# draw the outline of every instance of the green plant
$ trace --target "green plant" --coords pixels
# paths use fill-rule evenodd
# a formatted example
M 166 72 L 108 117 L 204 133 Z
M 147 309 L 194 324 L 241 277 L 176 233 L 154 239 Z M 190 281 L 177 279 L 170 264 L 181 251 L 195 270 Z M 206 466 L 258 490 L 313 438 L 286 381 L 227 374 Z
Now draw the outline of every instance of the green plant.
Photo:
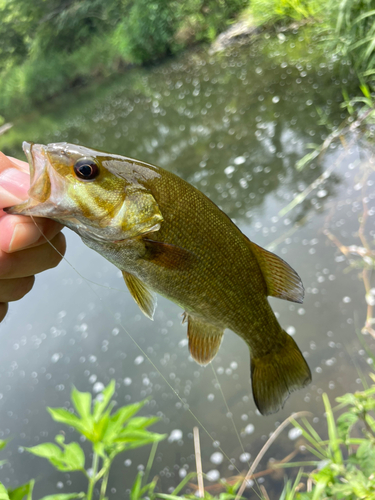
M 302 418 L 303 425 L 294 421 L 294 425 L 300 430 L 307 443 L 306 448 L 315 456 L 316 460 L 283 464 L 282 467 L 314 467 L 313 471 L 307 474 L 300 471 L 298 481 L 303 476 L 307 476 L 308 480 L 313 486 L 310 491 L 301 493 L 296 490 L 296 480 L 293 486 L 289 483 L 285 488 L 281 498 L 291 500 L 318 500 L 328 498 L 352 500 L 364 499 L 369 500 L 375 500 L 375 419 L 371 414 L 375 409 L 375 383 L 369 388 L 353 394 L 349 393 L 336 399 L 340 403 L 335 410 L 345 410 L 336 420 L 327 395 L 323 393 L 323 399 L 326 415 L 328 436 L 328 440 L 323 440 L 307 420 Z M 375 382 L 375 374 L 370 374 L 371 379 Z M 357 437 L 360 431 L 364 437 Z
M 61 434 L 57 435 L 55 439 L 56 443 L 45 443 L 26 449 L 30 453 L 45 458 L 56 468 L 61 471 L 79 471 L 85 475 L 88 481 L 87 493 L 60 494 L 47 496 L 42 500 L 67 500 L 78 498 L 92 499 L 95 485 L 100 484 L 100 500 L 105 499 L 110 469 L 114 458 L 120 453 L 152 443 L 156 444 L 166 436 L 151 432 L 146 428 L 158 421 L 157 417 L 134 417 L 144 405 L 144 401 L 121 407 L 117 411 L 112 412 L 115 402 L 110 402 L 116 387 L 113 379 L 103 391 L 100 399 L 93 402 L 90 393 L 81 392 L 73 388 L 71 397 L 76 413 L 72 413 L 63 408 L 47 408 L 54 420 L 72 427 L 91 442 L 93 454 L 91 470 L 86 468 L 86 458 L 83 450 L 77 442 L 65 443 L 65 437 Z M 34 481 L 13 490 L 6 491 L 0 482 L 0 500 L 21 500 L 27 494 L 27 500 L 31 500 L 32 488 Z M 135 481 L 133 500 L 140 498 L 147 492 L 151 492 L 155 488 L 156 482 L 142 486 L 142 477 L 140 473 Z M 152 448 L 155 455 L 156 448 Z M 149 461 L 148 470 L 152 462 Z
M 360 78 L 373 77 L 375 73 L 375 12 L 373 0 L 342 0 L 338 2 L 335 0 L 331 0 L 330 5 L 330 9 L 332 17 L 332 24 L 335 30 L 333 41 L 337 51 L 341 56 L 348 57 L 359 74 Z
M 289 23 L 292 21 L 302 21 L 303 19 L 316 18 L 322 13 L 323 3 L 319 0 L 252 0 L 248 9 L 248 13 L 252 16 L 258 25 L 265 25 L 277 23 Z

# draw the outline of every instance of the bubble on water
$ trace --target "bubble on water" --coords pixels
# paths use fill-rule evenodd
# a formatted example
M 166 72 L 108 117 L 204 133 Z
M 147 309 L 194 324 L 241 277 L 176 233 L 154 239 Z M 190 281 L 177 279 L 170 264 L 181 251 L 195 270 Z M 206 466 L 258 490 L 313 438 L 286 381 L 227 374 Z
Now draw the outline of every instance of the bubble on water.
M 132 381 L 133 380 L 129 377 L 125 377 L 127 378 L 124 378 L 123 382 L 125 386 L 127 386 L 131 385 Z
M 318 198 L 322 198 L 326 196 L 327 196 L 328 192 L 326 190 L 322 189 L 317 192 L 317 196 Z
M 188 345 L 188 339 L 183 339 L 178 343 L 179 347 L 184 347 Z
M 292 336 L 295 335 L 296 331 L 295 327 L 293 326 L 289 326 L 286 328 L 286 332 L 290 335 Z
M 297 428 L 292 428 L 294 429 L 290 429 L 288 433 L 288 436 L 290 440 L 294 440 L 298 438 L 298 437 L 302 435 L 302 433 L 301 429 Z
M 305 313 L 305 309 L 303 308 L 299 308 L 298 310 L 298 314 L 300 315 L 304 315 Z
M 351 302 L 351 298 L 348 296 L 344 296 L 346 297 L 342 297 L 344 298 L 342 299 L 344 303 L 349 303 Z
M 93 374 L 89 377 L 89 382 L 93 384 L 94 383 L 95 383 L 97 379 L 97 375 Z
M 62 489 L 64 485 L 63 482 L 59 481 L 60 482 L 57 482 L 56 486 L 58 489 Z
M 209 471 L 206 474 L 207 479 L 212 482 L 217 481 L 219 480 L 220 476 L 220 474 L 218 470 L 214 469 Z
M 54 353 L 51 357 L 51 359 L 52 363 L 55 363 L 63 356 L 59 353 Z
M 238 368 L 238 363 L 234 361 L 230 363 L 230 367 L 234 370 Z
M 89 361 L 89 362 L 93 363 L 96 362 L 97 358 L 96 356 L 92 355 L 88 357 Z
M 372 288 L 369 293 L 365 295 L 366 300 L 366 303 L 370 306 L 374 306 L 375 304 L 375 295 L 373 292 L 372 294 L 373 290 Z
M 128 467 L 132 464 L 132 460 L 131 459 L 127 459 L 124 461 L 124 465 L 127 467 Z
M 211 462 L 217 465 L 221 464 L 223 461 L 224 457 L 222 453 L 220 452 L 215 452 L 211 455 L 210 460 Z
M 232 174 L 235 170 L 235 167 L 231 165 L 227 167 L 224 170 L 224 172 L 227 176 Z
M 96 393 L 102 392 L 104 390 L 105 386 L 102 382 L 96 382 L 93 387 L 93 391 Z
M 134 361 L 135 366 L 136 365 L 140 365 L 142 362 L 143 364 L 144 358 L 142 355 L 140 355 L 136 357 Z
M 279 96 L 275 96 L 272 98 L 272 102 L 274 103 L 278 103 L 280 101 L 280 97 Z
M 245 163 L 246 159 L 244 156 L 239 156 L 234 159 L 234 164 L 236 165 L 240 165 L 244 163 Z
M 254 425 L 252 424 L 248 424 L 245 428 L 245 433 L 248 434 L 252 434 L 254 431 Z
M 143 385 L 147 386 L 151 385 L 149 384 L 151 383 L 149 378 L 148 377 L 144 377 L 142 381 Z
M 213 396 L 215 395 L 211 393 L 209 394 L 208 394 L 207 398 L 209 402 L 213 401 L 215 396 Z
M 182 468 L 180 468 L 178 473 L 180 478 L 184 478 L 185 477 L 187 473 L 186 469 Z
M 172 430 L 168 438 L 168 442 L 172 443 L 173 442 L 178 441 L 183 438 L 183 433 L 182 431 L 178 429 L 173 429 L 175 430 Z
M 261 67 L 257 67 L 255 70 L 256 73 L 258 74 L 262 74 L 263 71 Z
M 241 454 L 239 458 L 241 462 L 245 463 L 249 461 L 251 457 L 251 455 L 252 454 L 245 452 Z

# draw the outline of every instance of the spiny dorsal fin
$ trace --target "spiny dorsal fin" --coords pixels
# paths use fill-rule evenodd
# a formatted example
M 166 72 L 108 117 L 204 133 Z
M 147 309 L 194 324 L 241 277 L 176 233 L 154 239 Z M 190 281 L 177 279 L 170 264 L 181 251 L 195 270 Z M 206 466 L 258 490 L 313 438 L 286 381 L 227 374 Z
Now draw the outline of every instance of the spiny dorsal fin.
M 206 365 L 213 360 L 219 349 L 222 340 L 223 330 L 201 320 L 184 313 L 184 318 L 183 322 L 188 321 L 188 334 L 190 354 L 196 362 L 202 365 Z
M 251 248 L 258 262 L 266 282 L 268 295 L 293 302 L 302 303 L 304 296 L 304 288 L 300 277 L 283 259 L 250 241 Z
M 150 319 L 153 320 L 153 316 L 156 308 L 156 303 L 157 301 L 156 296 L 140 279 L 129 273 L 122 271 L 123 276 L 126 284 L 131 294 L 143 313 Z

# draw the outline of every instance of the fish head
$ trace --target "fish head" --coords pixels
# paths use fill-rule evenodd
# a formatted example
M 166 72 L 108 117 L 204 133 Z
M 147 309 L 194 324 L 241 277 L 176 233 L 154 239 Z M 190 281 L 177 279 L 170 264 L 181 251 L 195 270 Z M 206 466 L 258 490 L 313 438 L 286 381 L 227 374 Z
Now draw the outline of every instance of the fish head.
M 29 163 L 30 173 L 30 187 L 27 200 L 21 204 L 5 209 L 6 213 L 50 218 L 67 226 L 83 237 L 104 241 L 117 242 L 158 230 L 163 219 L 156 201 L 145 182 L 156 176 L 161 176 L 147 164 L 139 164 L 134 160 L 116 155 L 111 155 L 78 145 L 59 143 L 45 145 L 23 142 L 23 148 Z

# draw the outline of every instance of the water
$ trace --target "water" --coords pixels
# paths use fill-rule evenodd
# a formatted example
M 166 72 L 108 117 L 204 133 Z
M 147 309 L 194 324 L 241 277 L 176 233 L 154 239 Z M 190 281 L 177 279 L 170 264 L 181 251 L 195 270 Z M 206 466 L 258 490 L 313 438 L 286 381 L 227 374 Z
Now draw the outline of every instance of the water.
M 68 242 L 67 261 L 38 277 L 33 291 L 21 301 L 13 304 L 1 327 L 0 378 L 0 438 L 12 438 L 3 456 L 9 461 L 0 472 L 1 481 L 12 487 L 37 477 L 35 496 L 84 490 L 86 481 L 77 474 L 58 473 L 40 458 L 29 455 L 20 448 L 51 440 L 64 427 L 52 421 L 45 407 L 69 406 L 71 386 L 97 394 L 113 377 L 117 382 L 115 399 L 119 405 L 150 398 L 142 413 L 159 415 L 161 421 L 151 429 L 167 434 L 168 438 L 159 445 L 151 475 L 159 475 L 159 488 L 165 493 L 195 468 L 192 428 L 196 423 L 188 406 L 212 436 L 200 431 L 203 469 L 213 481 L 245 471 L 269 435 L 292 411 L 311 410 L 315 426 L 325 435 L 321 393 L 327 392 L 332 402 L 337 395 L 362 388 L 357 370 L 369 368 L 357 336 L 366 318 L 365 289 L 358 270 L 349 270 L 349 261 L 335 245 L 333 236 L 344 245 L 363 245 L 357 237 L 363 197 L 369 210 L 365 231 L 373 240 L 375 205 L 373 174 L 364 178 L 366 165 L 372 161 L 371 151 L 359 135 L 348 135 L 345 140 L 334 142 L 320 159 L 298 172 L 294 165 L 306 152 L 307 143 L 321 143 L 328 135 L 324 121 L 335 126 L 346 116 L 339 107 L 343 74 L 331 60 L 310 52 L 301 36 L 288 35 L 271 45 L 266 41 L 235 48 L 228 53 L 209 56 L 204 52 L 193 52 L 148 69 L 137 69 L 93 89 L 74 92 L 22 120 L 1 141 L 4 152 L 21 157 L 21 140 L 40 142 L 75 142 L 148 161 L 173 171 L 203 191 L 228 214 L 253 241 L 274 250 L 300 273 L 306 289 L 304 305 L 269 299 L 283 326 L 296 339 L 313 372 L 313 383 L 304 390 L 293 394 L 278 414 L 264 418 L 257 413 L 252 399 L 249 377 L 249 355 L 241 339 L 228 331 L 213 365 L 231 413 L 226 408 L 212 367 L 200 368 L 188 355 L 185 325 L 181 325 L 181 309 L 160 297 L 154 323 L 143 316 L 126 290 L 120 271 L 86 247 L 75 234 L 65 230 Z M 146 447 L 118 456 L 109 479 L 109 499 L 124 498 L 138 470 L 146 465 L 150 448 Z M 275 443 L 257 470 L 265 470 L 269 458 L 281 459 L 302 442 L 298 436 L 287 431 Z M 298 205 L 281 217 L 280 212 L 326 171 L 331 173 Z M 273 499 L 284 483 L 277 475 L 264 477 L 266 488 Z M 148 360 L 145 353 L 182 398 L 182 403 Z M 141 352 L 122 329 L 123 324 L 145 352 Z M 239 430 L 244 450 L 237 441 L 230 414 Z M 71 430 L 65 429 L 67 441 L 79 439 Z M 90 288 L 81 275 L 99 284 Z M 369 334 L 365 339 L 373 350 L 375 345 Z M 246 495 L 255 499 L 255 493 L 248 489 Z M 362 262 L 354 253 L 348 258 Z

